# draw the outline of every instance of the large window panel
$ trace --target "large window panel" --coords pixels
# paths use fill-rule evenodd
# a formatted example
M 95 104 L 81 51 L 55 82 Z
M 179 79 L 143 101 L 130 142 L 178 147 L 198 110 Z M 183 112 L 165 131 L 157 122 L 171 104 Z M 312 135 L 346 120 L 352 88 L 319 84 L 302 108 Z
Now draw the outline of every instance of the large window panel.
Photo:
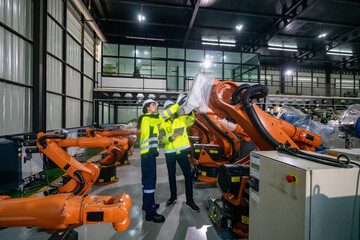
M 61 120 L 62 122 L 62 97 L 58 95 L 50 94 L 52 93 L 47 93 L 46 110 L 46 126 L 47 130 L 61 129 L 62 127 Z
M 135 57 L 135 46 L 129 45 L 120 45 L 120 56 L 125 57 Z
M 156 47 L 152 47 L 152 58 L 166 58 L 166 48 Z
M 7 80 L 25 84 L 32 85 L 32 64 L 33 50 L 32 45 L 13 34 L 1 27 L 0 28 L 0 77 Z
M 67 67 L 66 72 L 66 94 L 73 97 L 80 98 L 80 91 L 81 81 L 81 77 L 80 73 L 76 71 L 69 67 Z
M 209 66 L 211 67 L 205 68 L 205 74 L 211 77 L 215 77 L 219 80 L 222 80 L 223 76 L 222 78 L 222 64 L 213 63 Z
M 62 59 L 63 38 L 63 31 L 60 26 L 59 26 L 49 17 L 47 17 L 47 51 L 48 51 L 57 57 L 61 59 Z
M 242 81 L 249 82 L 258 82 L 258 66 L 243 66 L 242 69 Z
M 139 58 L 150 58 L 151 56 L 151 47 L 143 46 L 136 46 L 136 57 Z
M 176 61 L 168 61 L 168 67 L 167 74 L 168 74 L 167 78 L 168 84 L 167 88 L 170 90 L 180 91 L 182 88 L 180 87 L 184 80 L 184 62 Z
M 102 48 L 103 52 L 103 55 L 106 56 L 118 56 L 118 44 L 114 44 L 104 43 Z
M 81 69 L 81 46 L 72 38 L 68 35 L 67 36 L 67 44 L 66 48 L 67 54 L 66 53 L 67 62 L 72 66 L 79 70 Z
M 204 51 L 202 50 L 198 50 L 186 49 L 186 60 L 197 61 L 203 61 L 204 59 Z
M 70 98 L 66 98 L 66 128 L 72 128 L 81 126 L 80 121 L 80 112 L 81 114 L 80 107 L 80 100 L 78 100 Z
M 109 123 L 114 123 L 115 122 L 114 115 L 114 105 L 110 105 L 110 116 Z
M 240 71 L 239 72 L 237 75 L 237 76 L 235 76 L 236 71 L 235 70 L 235 69 L 239 69 L 240 70 L 240 66 L 241 65 L 229 64 L 224 64 L 224 80 L 233 80 L 237 77 L 237 80 L 240 80 Z
M 140 72 L 136 73 L 134 71 L 134 59 L 124 58 L 120 58 L 119 61 L 119 75 L 122 76 L 130 76 L 139 77 Z
M 0 120 L 0 135 L 14 134 L 19 133 L 30 132 L 32 129 L 32 89 L 27 88 L 5 83 L 0 81 L 0 113 L 1 111 Z
M 140 72 L 140 76 L 143 77 L 150 77 L 151 75 L 151 62 L 150 60 L 138 59 L 136 61 L 136 71 L 135 69 L 136 75 L 134 76 L 137 76 L 137 73 Z
M 205 51 L 205 59 L 211 61 L 211 62 L 215 62 L 222 63 L 223 56 L 222 55 L 222 51 Z
M 197 63 L 187 62 L 186 65 L 186 77 L 190 77 L 191 78 L 196 77 L 194 76 L 198 73 L 203 73 L 204 75 L 204 71 L 203 64 L 201 63 Z
M 184 49 L 176 48 L 168 48 L 168 58 L 171 59 L 184 59 L 185 57 L 185 53 Z
M 245 64 L 254 65 L 258 65 L 258 54 L 246 53 L 242 53 L 242 63 Z
M 103 108 L 104 116 L 104 120 L 103 124 L 109 124 L 109 104 L 105 103 L 104 102 Z
M 224 62 L 227 63 L 233 63 L 240 64 L 241 62 L 241 53 L 235 52 L 224 52 Z
M 82 125 L 86 126 L 89 126 L 93 124 L 93 104 L 88 102 L 84 102 L 83 104 L 84 108 L 83 116 L 84 124 Z
M 166 76 L 166 61 L 161 61 L 153 60 L 152 63 L 152 77 L 158 77 L 165 78 Z
M 117 76 L 118 74 L 118 68 L 119 62 L 118 64 L 119 59 L 118 58 L 104 57 L 103 58 L 103 75 L 106 76 Z
M 46 71 L 47 75 L 46 80 L 47 82 L 46 87 L 48 91 L 51 91 L 56 92 L 61 94 L 62 92 L 62 87 L 63 67 L 63 63 L 49 55 L 47 55 L 47 62 L 46 66 L 47 70 Z
M 31 40 L 33 39 L 33 1 L 19 0 L 0 0 L 0 21 L 22 35 Z

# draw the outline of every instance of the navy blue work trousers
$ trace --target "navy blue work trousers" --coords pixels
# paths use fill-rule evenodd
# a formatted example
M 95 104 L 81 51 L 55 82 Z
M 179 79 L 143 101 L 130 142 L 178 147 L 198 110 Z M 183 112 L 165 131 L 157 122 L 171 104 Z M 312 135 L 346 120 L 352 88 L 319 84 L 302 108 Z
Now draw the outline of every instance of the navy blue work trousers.
M 189 202 L 193 200 L 193 195 L 192 176 L 190 163 L 187 154 L 188 150 L 183 150 L 179 152 L 181 153 L 167 153 L 165 154 L 166 158 L 166 163 L 167 165 L 169 182 L 171 195 L 173 198 L 177 197 L 176 176 L 176 161 L 177 161 L 181 168 L 184 176 L 185 177 L 186 199 Z
M 156 180 L 156 158 L 153 154 L 152 156 L 141 157 L 141 166 L 142 178 L 143 200 L 143 206 L 145 211 L 147 215 L 152 216 L 156 214 L 155 201 L 154 196 L 155 192 Z

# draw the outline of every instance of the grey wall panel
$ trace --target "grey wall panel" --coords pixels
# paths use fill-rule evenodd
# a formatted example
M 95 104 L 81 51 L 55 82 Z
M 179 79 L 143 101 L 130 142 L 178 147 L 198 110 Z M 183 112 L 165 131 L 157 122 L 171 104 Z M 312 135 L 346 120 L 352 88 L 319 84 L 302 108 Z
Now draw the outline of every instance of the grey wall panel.
M 96 103 L 99 104 L 99 113 L 98 111 L 99 117 L 98 115 L 99 119 L 99 124 L 103 124 L 102 117 L 103 109 L 103 105 L 100 103 Z
M 127 123 L 130 121 L 134 119 L 137 119 L 142 113 L 142 108 L 138 106 L 118 106 L 118 123 Z
M 81 38 L 82 34 L 81 25 L 77 18 L 74 15 L 68 8 L 67 11 L 67 29 L 72 36 L 80 43 L 81 42 Z
M 0 135 L 13 134 L 26 132 L 30 132 L 32 129 L 32 89 L 27 88 L 13 85 L 2 82 L 0 82 L 0 113 L 1 111 L 0 120 Z
M 84 102 L 84 108 L 83 117 L 84 121 L 83 125 L 85 126 L 89 126 L 92 125 L 93 121 L 93 104 L 88 102 Z
M 84 79 L 84 99 L 90 101 L 92 101 L 93 97 L 93 81 L 90 79 L 86 77 Z
M 104 110 L 103 108 L 104 114 L 104 120 L 103 124 L 108 124 L 109 122 L 109 104 L 105 103 L 104 104 L 104 108 L 103 106 Z
M 109 123 L 114 123 L 114 119 L 115 121 L 114 116 L 114 106 L 112 105 L 110 105 L 110 110 L 109 108 L 110 114 L 110 115 Z
M 49 55 L 47 55 L 47 79 L 46 77 L 47 84 L 46 86 L 48 91 L 54 91 L 52 92 L 62 93 L 62 83 L 63 67 L 63 63 L 54 58 Z
M 0 0 L 0 21 L 26 37 L 31 40 L 33 39 L 32 34 L 33 36 L 33 1 L 25 0 Z
M 49 17 L 47 17 L 47 51 L 48 51 L 56 56 L 61 59 L 62 59 L 63 36 L 63 32 L 61 28 Z
M 49 13 L 61 24 L 63 24 L 63 19 L 64 5 L 63 1 L 59 0 L 48 0 L 47 3 L 48 13 Z
M 32 62 L 33 50 L 32 45 L 13 34 L 1 27 L 0 28 L 0 78 L 29 85 L 32 85 Z
M 67 63 L 68 63 L 72 66 L 79 70 L 80 70 L 81 66 L 81 46 L 74 40 L 68 35 L 67 36 L 67 48 L 66 46 L 67 55 L 66 53 Z
M 94 64 L 93 66 L 94 61 L 93 57 L 90 55 L 85 51 L 84 54 L 84 73 L 88 76 L 92 78 L 93 78 L 94 68 Z
M 80 112 L 81 114 L 80 107 L 80 101 L 75 99 L 67 98 L 66 101 L 66 113 L 67 111 L 66 118 L 66 128 L 72 128 L 81 126 L 80 121 Z
M 47 93 L 47 99 L 46 106 L 47 104 L 46 111 L 46 124 L 47 130 L 61 129 L 61 125 L 62 115 L 61 116 L 62 110 L 62 97 L 58 95 L 50 94 L 52 93 Z
M 69 67 L 67 67 L 66 72 L 66 93 L 67 95 L 75 97 L 80 98 L 81 94 L 80 96 L 81 77 L 80 73 L 76 71 Z

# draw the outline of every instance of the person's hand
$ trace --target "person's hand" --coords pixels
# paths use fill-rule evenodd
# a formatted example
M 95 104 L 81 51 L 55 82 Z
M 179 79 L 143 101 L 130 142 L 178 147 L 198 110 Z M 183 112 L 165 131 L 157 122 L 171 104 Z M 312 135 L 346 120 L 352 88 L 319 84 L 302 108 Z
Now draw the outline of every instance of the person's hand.
M 180 136 L 177 134 L 175 134 L 171 136 L 171 138 L 173 141 L 178 137 Z
M 183 96 L 178 102 L 179 107 L 180 106 L 184 104 L 186 100 L 187 96 Z

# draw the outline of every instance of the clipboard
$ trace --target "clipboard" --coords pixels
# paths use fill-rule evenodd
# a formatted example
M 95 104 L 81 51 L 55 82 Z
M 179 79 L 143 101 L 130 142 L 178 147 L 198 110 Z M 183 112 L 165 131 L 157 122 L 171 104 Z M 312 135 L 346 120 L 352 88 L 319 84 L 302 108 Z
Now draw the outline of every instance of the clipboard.
M 173 135 L 176 134 L 180 135 L 179 136 L 183 135 L 184 131 L 184 127 L 182 127 L 174 129 L 174 131 Z

